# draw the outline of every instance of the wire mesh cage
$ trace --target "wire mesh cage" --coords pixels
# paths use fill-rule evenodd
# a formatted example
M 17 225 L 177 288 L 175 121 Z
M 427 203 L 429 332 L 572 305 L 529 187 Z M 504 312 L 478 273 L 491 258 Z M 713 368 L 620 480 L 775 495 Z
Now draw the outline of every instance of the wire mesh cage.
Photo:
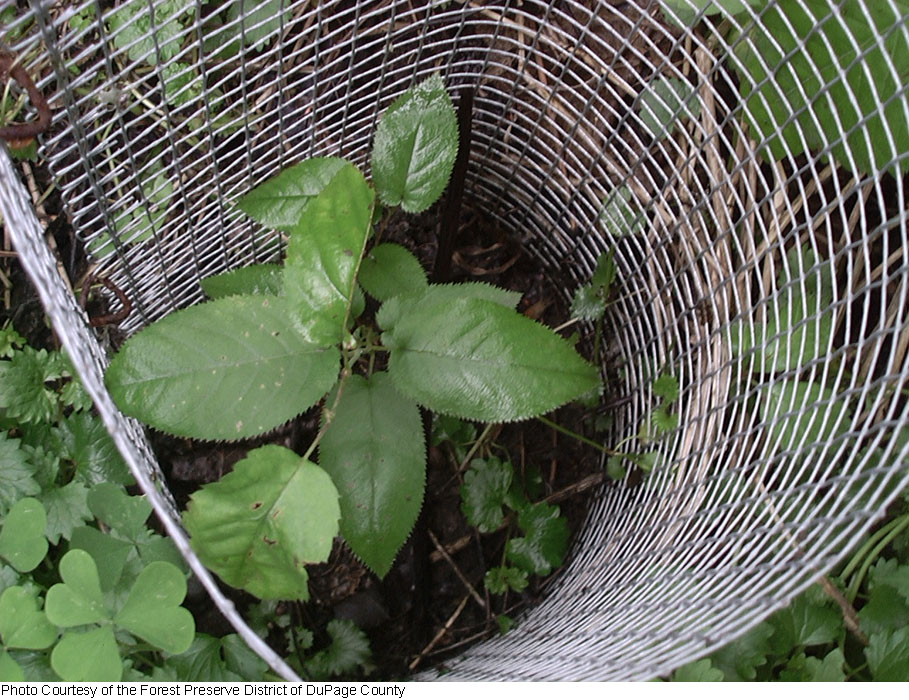
M 286 166 L 316 155 L 339 155 L 365 167 L 376 120 L 395 97 L 437 70 L 453 93 L 466 86 L 476 91 L 465 201 L 493 216 L 547 274 L 561 280 L 566 299 L 589 278 L 602 251 L 612 250 L 619 270 L 620 292 L 604 318 L 613 393 L 630 399 L 614 410 L 611 445 L 627 439 L 659 457 L 645 481 L 603 485 L 564 569 L 545 597 L 509 634 L 471 648 L 447 665 L 447 679 L 647 679 L 720 646 L 780 606 L 836 562 L 908 482 L 909 266 L 905 172 L 909 164 L 909 7 L 895 0 L 748 0 L 421 2 L 417 1 L 212 3 L 149 0 L 1 3 L 3 49 L 25 67 L 54 110 L 40 145 L 95 272 L 123 290 L 108 303 L 129 313 L 119 327 L 127 334 L 203 297 L 198 280 L 219 271 L 281 258 L 282 237 L 254 226 L 232 206 L 238 197 Z M 60 274 L 32 205 L 7 155 L 0 151 L 0 203 L 4 224 L 98 410 L 169 531 L 217 603 L 267 661 L 290 678 L 293 673 L 247 628 L 192 553 L 142 427 L 118 413 L 101 381 L 107 353 Z M 656 403 L 651 378 L 666 367 L 680 380 L 679 426 L 649 445 L 640 434 Z

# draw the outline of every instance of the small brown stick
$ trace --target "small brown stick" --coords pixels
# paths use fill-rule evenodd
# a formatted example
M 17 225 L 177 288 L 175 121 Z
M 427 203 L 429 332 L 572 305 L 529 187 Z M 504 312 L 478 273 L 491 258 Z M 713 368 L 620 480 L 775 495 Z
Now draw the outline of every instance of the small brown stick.
M 469 600 L 470 596 L 465 596 L 456 609 L 443 626 L 429 643 L 414 659 L 409 665 L 409 670 L 414 670 L 420 663 L 425 656 L 432 651 L 432 650 L 449 630 L 460 615 Z
M 99 327 L 119 323 L 128 317 L 132 310 L 132 303 L 123 291 L 107 277 L 96 280 L 91 276 L 84 281 L 80 296 L 80 306 L 84 309 L 86 308 L 89 291 L 92 285 L 96 281 L 113 293 L 121 303 L 122 307 L 119 311 L 90 318 L 89 321 L 91 327 Z
M 477 604 L 485 611 L 487 607 L 485 601 L 478 593 L 475 588 L 469 581 L 439 541 L 436 536 L 431 530 L 427 530 L 428 535 L 434 546 L 441 556 L 449 565 Z
M 430 561 L 436 563 L 445 559 L 448 554 L 454 554 L 460 551 L 466 547 L 472 542 L 472 535 L 466 535 L 461 537 L 450 545 L 446 546 L 437 545 L 437 550 L 430 554 Z
M 26 123 L 11 123 L 0 127 L 0 137 L 15 148 L 25 148 L 38 135 L 44 132 L 50 124 L 51 118 L 50 108 L 43 95 L 37 88 L 25 68 L 16 62 L 16 58 L 11 53 L 0 51 L 0 80 L 8 76 L 16 81 L 26 92 L 30 101 L 38 113 L 37 121 Z

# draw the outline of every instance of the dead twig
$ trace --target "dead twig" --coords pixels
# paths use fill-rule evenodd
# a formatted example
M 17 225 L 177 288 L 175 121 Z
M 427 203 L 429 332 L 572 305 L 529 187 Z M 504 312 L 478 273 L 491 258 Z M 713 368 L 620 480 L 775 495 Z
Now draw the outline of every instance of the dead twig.
M 439 541 L 436 536 L 431 530 L 427 530 L 428 535 L 434 546 L 441 556 L 448 564 L 465 587 L 470 595 L 479 606 L 485 611 L 487 607 L 484 598 L 478 594 L 475 588 L 466 577 Z
M 431 652 L 432 650 L 450 629 L 462 612 L 471 596 L 468 595 L 463 598 L 457 608 L 444 625 L 436 634 L 426 647 L 413 659 L 409 665 L 409 670 L 414 671 L 425 656 Z

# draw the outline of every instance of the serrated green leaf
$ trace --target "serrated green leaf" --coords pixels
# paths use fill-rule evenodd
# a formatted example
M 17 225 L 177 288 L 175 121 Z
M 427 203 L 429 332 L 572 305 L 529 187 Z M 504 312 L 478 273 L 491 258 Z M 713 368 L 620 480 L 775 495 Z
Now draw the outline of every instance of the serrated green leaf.
M 797 646 L 809 646 L 828 643 L 834 641 L 842 631 L 843 623 L 841 615 L 831 604 L 826 602 L 822 604 L 813 602 L 804 594 L 797 597 L 785 608 L 776 612 L 768 621 L 775 628 L 770 641 L 770 649 L 778 656 L 786 656 Z
M 573 298 L 570 311 L 572 317 L 588 321 L 594 321 L 601 317 L 605 312 L 606 308 L 606 302 L 601 293 L 601 288 L 591 284 L 579 287 L 576 291 Z
M 198 634 L 185 652 L 171 657 L 167 660 L 167 667 L 174 670 L 181 682 L 205 682 L 209 683 L 240 682 L 248 680 L 229 669 L 225 660 L 222 656 L 222 640 L 203 634 Z
M 653 381 L 652 388 L 654 395 L 663 398 L 669 403 L 676 401 L 679 397 L 680 391 L 678 380 L 674 376 L 661 374 L 657 379 Z
M 120 680 L 122 672 L 122 665 L 116 641 L 111 626 L 93 628 L 88 631 L 67 631 L 51 653 L 51 666 L 61 679 L 72 682 L 116 682 Z
M 10 358 L 16 351 L 16 349 L 25 345 L 27 341 L 24 337 L 17 333 L 13 326 L 7 321 L 0 330 L 0 358 Z
M 104 482 L 123 484 L 133 484 L 132 475 L 101 420 L 87 412 L 76 412 L 62 420 L 54 430 L 54 434 L 60 446 L 59 450 L 62 457 L 72 462 L 76 470 L 75 479 L 88 486 Z
M 257 264 L 229 271 L 202 279 L 200 284 L 204 292 L 209 298 L 214 299 L 238 295 L 264 295 L 281 296 L 283 292 L 283 267 L 276 264 Z
M 770 639 L 774 633 L 774 627 L 770 624 L 763 622 L 754 627 L 737 639 L 711 655 L 712 664 L 723 672 L 727 681 L 755 681 L 757 674 L 757 669 L 765 664 L 771 651 Z
M 235 673 L 247 682 L 265 680 L 264 675 L 269 669 L 267 665 L 256 653 L 252 651 L 244 640 L 238 634 L 229 634 L 220 639 L 222 650 L 227 668 Z
M 886 560 L 880 559 L 869 571 L 869 576 L 871 579 L 871 586 L 872 596 L 875 589 L 878 585 L 884 585 L 889 586 L 899 592 L 909 602 L 909 564 L 899 564 L 897 560 Z
M 371 656 L 368 638 L 354 623 L 348 620 L 333 619 L 329 622 L 326 628 L 332 641 L 329 647 L 317 653 L 306 662 L 306 669 L 311 676 L 318 679 L 323 679 L 352 673 L 368 662 Z
M 356 277 L 372 226 L 371 222 L 374 194 L 357 168 L 345 163 L 316 197 L 312 199 L 290 235 L 284 271 L 284 287 L 293 319 L 303 336 L 320 345 L 330 345 L 340 342 L 347 334 L 346 321 L 350 316 L 354 296 L 357 290 Z
M 178 654 L 189 649 L 195 634 L 195 626 L 192 614 L 180 606 L 186 594 L 186 581 L 182 572 L 168 562 L 155 562 L 145 567 L 136 580 L 125 603 L 114 619 L 115 623 L 167 653 Z
M 26 681 L 24 671 L 8 652 L 3 649 L 0 653 L 0 682 L 20 683 Z
M 513 421 L 548 412 L 596 387 L 599 381 L 598 371 L 582 359 L 566 341 L 544 326 L 503 306 L 481 299 L 460 299 L 413 308 L 382 336 L 383 343 L 390 349 L 389 372 L 399 391 L 434 411 L 487 422 Z
M 886 167 L 898 178 L 907 169 L 904 155 L 909 149 L 909 129 L 899 96 L 904 88 L 909 47 L 905 31 L 907 20 L 904 3 L 872 3 L 867 8 L 861 3 L 846 3 L 834 13 L 828 0 L 808 0 L 769 6 L 761 15 L 761 21 L 736 44 L 740 90 L 746 108 L 743 114 L 773 161 L 809 151 L 829 151 L 837 162 L 847 169 L 871 174 Z
M 0 596 L 0 637 L 5 648 L 44 649 L 53 644 L 57 637 L 57 629 L 48 620 L 44 612 L 39 610 L 39 603 L 35 592 L 18 586 L 6 589 Z
M 158 535 L 146 529 L 134 542 L 141 562 L 147 565 L 155 561 L 167 561 L 186 573 L 189 571 L 188 565 L 170 538 Z
M 0 362 L 0 408 L 4 408 L 6 416 L 10 418 L 17 418 L 26 423 L 50 423 L 57 417 L 59 406 L 59 395 L 46 383 L 60 378 L 60 362 L 58 354 L 26 347 L 14 354 L 11 360 Z
M 148 3 L 143 0 L 129 0 L 120 5 L 107 18 L 114 43 L 118 48 L 127 50 L 130 59 L 134 61 L 144 61 L 151 64 L 161 63 L 165 64 L 179 52 L 181 35 L 183 30 L 183 19 L 186 6 L 181 0 L 171 0 L 159 3 L 150 11 Z
M 310 344 L 293 330 L 286 299 L 272 296 L 240 296 L 216 300 L 179 311 L 155 323 L 129 339 L 111 363 L 104 380 L 122 411 L 171 434 L 208 439 L 238 439 L 260 434 L 296 416 L 319 400 L 334 385 L 339 367 L 339 350 Z
M 167 173 L 161 169 L 160 164 L 154 163 L 143 170 L 137 179 L 142 184 L 143 190 L 141 198 L 127 197 L 118 202 L 113 215 L 113 223 L 116 234 L 116 241 L 109 232 L 102 232 L 87 242 L 86 248 L 93 257 L 100 258 L 114 254 L 117 249 L 117 243 L 122 246 L 133 245 L 149 239 L 165 225 L 168 206 L 173 200 L 174 188 Z
M 70 541 L 71 548 L 86 551 L 92 556 L 98 571 L 100 584 L 103 591 L 111 590 L 119 581 L 127 560 L 133 548 L 131 543 L 125 541 L 91 527 L 77 527 L 73 531 Z
M 651 421 L 657 435 L 672 431 L 678 428 L 679 422 L 679 415 L 671 413 L 669 409 L 665 404 L 661 404 L 651 413 Z
M 461 500 L 461 509 L 470 525 L 477 527 L 480 532 L 491 532 L 497 530 L 502 524 L 504 515 L 502 507 L 512 482 L 514 470 L 510 462 L 503 462 L 494 456 L 487 459 L 475 459 L 471 461 L 470 469 L 464 474 L 464 482 L 460 490 Z
M 391 206 L 400 205 L 406 212 L 420 212 L 432 205 L 439 197 L 447 185 L 458 150 L 458 126 L 453 106 L 440 75 L 436 73 L 406 92 L 391 105 L 380 120 L 376 130 L 371 160 L 373 180 L 382 202 Z
M 376 372 L 368 379 L 355 375 L 347 379 L 332 423 L 327 430 L 320 445 L 320 464 L 331 475 L 340 495 L 341 533 L 355 554 L 380 577 L 384 577 L 411 531 L 422 506 L 425 477 L 425 449 L 421 416 L 416 404 L 400 395 L 385 372 Z
M 193 495 L 183 522 L 192 536 L 192 543 L 201 560 L 230 585 L 242 588 L 263 599 L 308 599 L 306 564 L 326 560 L 338 529 L 339 510 L 337 490 L 324 470 L 283 447 L 271 445 L 253 450 L 218 482 L 207 485 Z
M 600 289 L 602 293 L 603 298 L 608 298 L 613 284 L 618 274 L 618 269 L 614 259 L 614 254 L 612 248 L 600 254 L 597 261 L 597 266 L 591 278 L 590 284 Z
M 849 429 L 850 413 L 848 406 L 844 401 L 833 398 L 833 391 L 812 382 L 790 382 L 775 382 L 770 386 L 767 400 L 761 403 L 760 408 L 763 424 L 768 427 L 773 439 L 786 449 L 795 447 L 800 442 L 806 445 L 819 442 L 826 443 Z
M 14 568 L 23 573 L 31 571 L 39 565 L 47 553 L 48 543 L 45 534 L 47 519 L 44 508 L 40 502 L 33 498 L 24 498 L 16 503 L 7 514 L 0 530 L 0 556 L 8 561 Z
M 895 681 L 909 681 L 909 626 L 898 630 L 872 634 L 869 639 L 869 645 L 865 649 L 865 654 L 873 679 L 878 682 Z
M 519 512 L 518 524 L 525 537 L 510 539 L 506 545 L 506 556 L 508 560 L 527 572 L 543 576 L 548 575 L 553 569 L 562 565 L 570 534 L 565 518 L 559 516 L 559 507 L 539 503 Z
M 237 203 L 237 207 L 263 226 L 289 231 L 297 225 L 313 198 L 320 194 L 333 178 L 348 162 L 340 158 L 330 157 L 318 157 L 309 159 L 283 170 L 242 197 Z
M 6 564 L 0 563 L 0 593 L 8 588 L 18 584 L 20 581 L 21 576 L 16 570 Z
M 493 594 L 502 595 L 511 590 L 519 593 L 525 589 L 529 585 L 527 572 L 514 567 L 506 567 L 494 567 L 487 571 L 484 577 L 484 584 L 487 590 Z
M 509 309 L 514 309 L 520 300 L 522 294 L 481 282 L 460 283 L 431 285 L 425 289 L 396 296 L 384 303 L 377 314 L 376 321 L 380 328 L 390 331 L 400 319 L 406 318 L 427 305 L 444 304 L 455 302 L 462 299 L 481 299 L 498 304 Z
M 74 481 L 61 487 L 43 491 L 39 497 L 46 511 L 47 523 L 45 530 L 45 535 L 52 544 L 57 545 L 62 535 L 67 541 L 70 537 L 74 528 L 80 526 L 92 517 L 87 504 L 88 489 L 82 484 Z
M 397 295 L 412 292 L 418 292 L 428 286 L 426 273 L 417 258 L 403 246 L 392 243 L 382 243 L 371 250 L 363 259 L 359 273 L 359 281 L 365 291 L 380 302 L 384 302 Z
M 709 658 L 705 658 L 687 664 L 677 669 L 673 674 L 671 680 L 675 682 L 722 682 L 725 678 L 723 671 L 713 666 Z
M 88 494 L 87 503 L 92 513 L 98 520 L 116 531 L 121 535 L 130 540 L 135 540 L 146 531 L 145 524 L 152 512 L 152 505 L 145 496 L 130 496 L 120 487 L 114 484 L 104 483 L 94 486 Z
M 689 83 L 680 79 L 659 76 L 650 83 L 640 97 L 640 118 L 647 130 L 655 140 L 662 139 L 678 129 L 683 119 L 697 119 L 700 113 L 700 103 L 696 88 Z
M 61 558 L 59 567 L 62 583 L 55 584 L 46 593 L 45 611 L 50 622 L 59 627 L 71 627 L 110 620 L 110 615 L 102 595 L 97 569 L 93 559 L 88 553 L 81 550 L 71 550 Z
M 904 597 L 892 586 L 879 582 L 871 591 L 868 602 L 858 612 L 862 630 L 867 634 L 897 630 L 909 625 L 909 605 Z

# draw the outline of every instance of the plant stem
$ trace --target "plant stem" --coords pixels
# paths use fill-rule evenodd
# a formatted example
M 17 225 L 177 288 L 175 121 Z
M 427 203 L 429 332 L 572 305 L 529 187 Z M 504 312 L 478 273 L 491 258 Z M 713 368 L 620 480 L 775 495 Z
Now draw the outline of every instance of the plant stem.
M 495 425 L 499 425 L 495 423 L 488 423 L 481 434 L 473 444 L 468 452 L 458 467 L 458 472 L 463 471 L 490 433 Z
M 860 586 L 866 575 L 868 570 L 886 546 L 899 534 L 909 526 L 909 514 L 901 516 L 893 522 L 899 523 L 891 529 L 870 552 L 850 584 L 847 597 L 850 602 L 854 602 Z
M 845 581 L 850 575 L 865 559 L 868 551 L 872 549 L 880 539 L 886 536 L 895 527 L 901 522 L 901 518 L 897 518 L 890 522 L 883 525 L 871 534 L 844 568 L 840 574 L 840 579 Z
M 348 365 L 348 357 L 346 351 L 344 354 L 344 361 L 345 365 L 341 372 L 336 393 L 331 408 L 324 412 L 324 420 L 322 425 L 316 436 L 302 457 L 303 460 L 308 460 L 316 448 L 334 419 L 335 413 L 341 397 L 346 380 L 351 376 L 351 371 Z
M 602 445 L 584 436 L 574 432 L 543 416 L 538 416 L 536 419 L 546 425 L 572 438 L 597 449 L 599 451 L 608 456 L 615 456 L 619 454 L 613 450 L 606 448 Z

